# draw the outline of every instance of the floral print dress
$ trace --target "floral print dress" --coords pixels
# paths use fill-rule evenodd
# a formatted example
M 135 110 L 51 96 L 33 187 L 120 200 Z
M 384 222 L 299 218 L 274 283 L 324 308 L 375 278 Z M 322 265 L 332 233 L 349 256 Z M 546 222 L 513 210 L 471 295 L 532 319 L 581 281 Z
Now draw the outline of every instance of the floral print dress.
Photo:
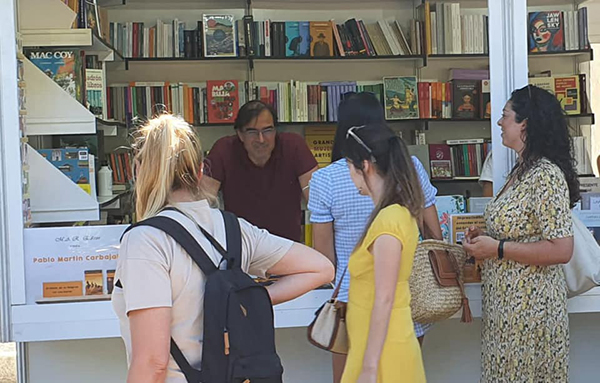
M 519 383 L 568 382 L 569 334 L 565 277 L 561 265 L 543 266 L 529 266 L 505 259 L 501 261 L 495 258 L 484 261 L 482 272 L 483 325 L 482 334 L 482 383 Z M 521 179 L 516 181 L 487 205 L 485 216 L 489 235 L 496 239 L 525 243 L 573 236 L 568 186 L 560 168 L 546 159 L 541 159 Z

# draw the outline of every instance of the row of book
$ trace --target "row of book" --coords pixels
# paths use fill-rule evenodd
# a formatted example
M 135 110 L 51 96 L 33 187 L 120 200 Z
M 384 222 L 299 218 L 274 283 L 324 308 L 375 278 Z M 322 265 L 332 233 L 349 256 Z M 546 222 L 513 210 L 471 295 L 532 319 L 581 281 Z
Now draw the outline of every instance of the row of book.
M 490 80 L 479 80 L 489 75 L 486 71 L 452 69 L 450 73 L 452 80 L 448 82 L 428 81 L 418 82 L 415 76 L 384 77 L 381 82 L 310 82 L 291 80 L 287 82 L 249 82 L 233 80 L 211 81 L 193 84 L 158 82 L 136 82 L 108 87 L 107 118 L 130 123 L 134 117 L 148 118 L 164 109 L 184 117 L 189 123 L 197 125 L 207 123 L 234 123 L 239 107 L 249 100 L 258 99 L 273 106 L 280 122 L 334 122 L 338 120 L 338 107 L 345 94 L 356 92 L 369 92 L 374 94 L 384 107 L 387 120 L 409 119 L 485 119 L 491 117 Z M 567 114 L 576 115 L 588 113 L 589 109 L 587 101 L 585 75 L 532 77 L 530 83 L 549 91 L 557 97 Z
M 460 3 L 433 3 L 426 1 L 418 7 L 419 18 L 423 26 L 424 36 L 422 43 L 427 54 L 487 54 L 489 47 L 488 41 L 489 19 L 487 15 L 477 14 L 461 14 Z
M 128 183 L 133 182 L 132 155 L 130 152 L 122 152 L 120 153 L 114 152 L 107 155 L 107 161 L 112 171 L 113 184 L 123 185 Z
M 491 143 L 487 142 L 483 139 L 467 139 L 463 140 L 449 140 L 444 144 L 429 144 L 430 166 L 431 179 L 449 179 L 474 178 L 480 176 L 486 158 L 491 148 Z

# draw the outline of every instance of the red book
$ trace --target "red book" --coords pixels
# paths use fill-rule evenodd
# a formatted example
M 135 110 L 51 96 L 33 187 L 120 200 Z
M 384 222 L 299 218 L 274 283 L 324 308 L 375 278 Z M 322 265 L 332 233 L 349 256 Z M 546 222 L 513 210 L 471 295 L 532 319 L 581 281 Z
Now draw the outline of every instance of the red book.
M 450 148 L 448 145 L 442 144 L 430 144 L 429 147 L 430 159 L 431 177 L 434 179 L 445 179 L 452 178 L 452 165 L 451 160 L 452 160 Z
M 208 123 L 233 123 L 236 119 L 239 108 L 239 95 L 238 80 L 220 80 L 218 81 L 207 81 Z
M 265 86 L 261 86 L 260 89 L 260 100 L 265 103 L 268 104 L 269 104 L 269 91 L 267 87 Z

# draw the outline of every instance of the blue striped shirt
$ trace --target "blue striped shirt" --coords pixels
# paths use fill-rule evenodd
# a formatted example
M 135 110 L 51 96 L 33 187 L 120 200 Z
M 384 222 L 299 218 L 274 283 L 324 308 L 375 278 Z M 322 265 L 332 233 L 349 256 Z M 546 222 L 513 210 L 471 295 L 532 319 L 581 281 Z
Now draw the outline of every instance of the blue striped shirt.
M 368 219 L 374 208 L 374 204 L 369 196 L 360 195 L 350 176 L 350 171 L 345 159 L 341 159 L 314 173 L 310 182 L 310 189 L 308 207 L 311 214 L 310 219 L 311 223 L 326 223 L 333 222 L 335 250 L 337 262 L 336 284 L 347 266 L 349 258 L 365 228 Z M 415 166 L 425 199 L 425 208 L 435 205 L 437 189 L 431 184 L 428 175 L 423 166 L 417 158 L 413 156 L 412 160 Z M 350 277 L 346 272 L 338 297 L 339 300 L 347 302 Z M 423 334 L 417 330 L 417 337 Z

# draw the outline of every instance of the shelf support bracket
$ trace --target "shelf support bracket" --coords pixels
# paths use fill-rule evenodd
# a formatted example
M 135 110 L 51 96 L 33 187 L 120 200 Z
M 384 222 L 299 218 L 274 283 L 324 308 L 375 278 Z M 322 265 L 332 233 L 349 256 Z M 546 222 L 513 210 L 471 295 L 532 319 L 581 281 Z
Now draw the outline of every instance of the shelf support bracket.
M 528 84 L 528 56 L 527 39 L 522 38 L 527 35 L 527 0 L 488 0 L 490 31 L 498 31 L 489 39 L 490 53 L 490 71 L 492 114 L 492 127 L 500 118 L 505 104 L 514 90 L 524 87 Z M 500 129 L 492 128 L 493 161 L 494 177 L 494 191 L 498 192 L 503 185 L 506 177 L 516 162 L 516 155 L 514 151 L 503 146 Z

